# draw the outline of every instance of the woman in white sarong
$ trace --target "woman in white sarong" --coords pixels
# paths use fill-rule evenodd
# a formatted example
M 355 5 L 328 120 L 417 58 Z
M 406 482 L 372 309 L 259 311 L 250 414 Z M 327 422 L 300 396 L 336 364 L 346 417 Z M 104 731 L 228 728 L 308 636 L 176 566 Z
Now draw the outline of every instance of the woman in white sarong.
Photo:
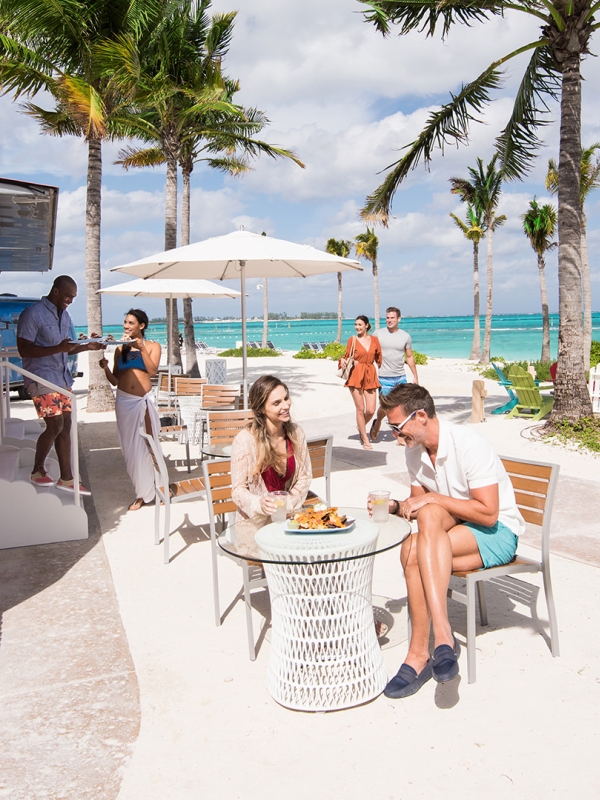
M 117 347 L 115 353 L 113 371 L 109 367 L 108 361 L 104 358 L 99 362 L 111 384 L 117 386 L 115 411 L 120 442 L 128 473 L 135 490 L 135 499 L 129 506 L 129 510 L 138 510 L 141 506 L 154 500 L 155 496 L 154 466 L 145 441 L 138 432 L 143 423 L 147 432 L 157 438 L 160 426 L 155 396 L 151 389 L 150 378 L 157 374 L 161 351 L 160 345 L 156 342 L 146 340 L 145 335 L 148 325 L 148 318 L 145 312 L 139 309 L 129 309 L 124 322 L 124 338 L 130 339 L 132 343 Z

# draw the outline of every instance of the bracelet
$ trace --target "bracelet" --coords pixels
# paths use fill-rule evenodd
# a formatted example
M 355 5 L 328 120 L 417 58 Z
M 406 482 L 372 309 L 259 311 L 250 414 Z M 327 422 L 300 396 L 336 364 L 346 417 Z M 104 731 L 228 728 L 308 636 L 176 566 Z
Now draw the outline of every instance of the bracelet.
M 392 498 L 392 502 L 395 503 L 395 509 L 391 511 L 392 515 L 399 515 L 400 507 L 400 503 L 399 501 Z

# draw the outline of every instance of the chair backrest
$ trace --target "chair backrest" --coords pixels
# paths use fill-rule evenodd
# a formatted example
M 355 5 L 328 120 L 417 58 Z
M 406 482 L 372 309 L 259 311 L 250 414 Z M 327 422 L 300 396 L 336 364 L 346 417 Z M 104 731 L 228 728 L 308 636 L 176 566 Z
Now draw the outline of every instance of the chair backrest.
M 253 410 L 229 410 L 227 411 L 208 411 L 206 415 L 207 423 L 208 440 L 211 445 L 225 445 L 230 444 L 238 433 L 245 428 L 254 416 Z
M 542 530 L 542 560 L 546 560 L 549 556 L 550 540 L 549 542 L 551 518 L 555 493 L 560 468 L 557 464 L 527 461 L 503 456 L 501 459 L 513 486 L 517 505 L 526 522 L 541 526 Z
M 176 377 L 174 382 L 175 384 L 175 394 L 178 396 L 201 396 L 201 386 L 206 383 L 206 379 L 200 378 Z
M 215 461 L 204 461 L 202 466 L 211 528 L 211 532 L 214 531 L 215 517 L 236 511 L 237 507 L 232 498 L 231 460 L 217 460 Z
M 331 504 L 330 479 L 332 455 L 333 435 L 328 435 L 330 436 L 307 439 L 307 445 L 311 461 L 312 473 L 313 478 L 325 477 L 326 489 L 326 501 L 329 506 Z
M 164 372 L 160 371 L 158 378 L 158 392 L 162 394 L 163 393 L 169 393 L 175 391 L 175 375 L 172 373 L 170 377 L 168 372 Z
M 155 472 L 155 485 L 164 493 L 165 491 L 168 495 L 169 480 L 167 467 L 164 458 L 159 442 L 154 439 L 152 435 L 148 434 L 143 426 L 139 430 L 140 434 L 146 443 L 152 460 Z
M 242 394 L 242 387 L 236 384 L 204 384 L 202 387 L 202 404 L 203 408 L 217 408 L 221 406 L 237 408 Z
M 509 376 L 513 388 L 517 394 L 520 405 L 533 408 L 542 406 L 542 399 L 539 391 L 531 374 L 527 372 L 517 365 L 513 365 L 509 371 Z
M 495 363 L 491 362 L 492 367 L 493 367 L 497 374 L 499 381 L 504 384 L 510 384 L 510 380 L 507 377 L 502 369 Z

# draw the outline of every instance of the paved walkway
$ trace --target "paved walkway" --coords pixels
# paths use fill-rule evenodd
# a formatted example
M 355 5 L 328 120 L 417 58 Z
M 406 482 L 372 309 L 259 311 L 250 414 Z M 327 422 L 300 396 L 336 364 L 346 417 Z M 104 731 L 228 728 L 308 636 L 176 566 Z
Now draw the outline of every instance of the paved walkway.
M 92 531 L 89 541 L 0 551 L 0 682 L 3 708 L 0 724 L 0 795 L 21 800 L 113 800 L 234 800 L 303 800 L 308 792 L 317 800 L 364 800 L 365 796 L 394 800 L 438 797 L 546 800 L 549 796 L 596 798 L 600 791 L 597 763 L 600 698 L 600 583 L 598 471 L 583 477 L 577 457 L 531 442 L 534 458 L 551 460 L 554 451 L 564 463 L 555 515 L 553 572 L 561 638 L 561 659 L 550 658 L 544 601 L 534 610 L 540 582 L 525 596 L 520 580 L 508 587 L 489 587 L 490 626 L 478 636 L 478 682 L 467 686 L 465 676 L 443 686 L 430 683 L 406 702 L 380 698 L 362 707 L 332 714 L 300 714 L 279 707 L 267 694 L 265 680 L 269 652 L 268 603 L 264 594 L 257 594 L 253 610 L 264 634 L 256 662 L 247 659 L 244 613 L 240 603 L 231 605 L 221 628 L 214 627 L 206 503 L 180 504 L 174 512 L 170 565 L 162 565 L 162 549 L 153 547 L 153 508 L 126 513 L 131 497 L 111 415 L 86 415 L 80 434 L 94 502 L 88 504 Z M 341 505 L 361 504 L 370 488 L 389 488 L 398 496 L 407 491 L 404 452 L 387 437 L 374 451 L 363 451 L 358 445 L 346 392 L 333 396 L 330 415 L 313 414 L 301 391 L 302 376 L 291 370 L 299 392 L 298 416 L 308 434 L 335 433 L 333 495 Z M 404 654 L 406 637 L 405 590 L 396 551 L 377 558 L 374 582 L 375 602 L 392 626 L 382 649 L 389 675 L 395 673 Z M 514 453 L 523 424 L 480 426 L 500 451 Z M 220 559 L 222 603 L 225 609 L 241 587 L 241 575 L 234 563 Z M 449 390 L 447 415 L 464 414 L 469 398 Z M 465 637 L 464 609 L 451 602 L 451 618 L 459 639 Z M 169 445 L 173 474 L 184 468 Z M 526 536 L 522 551 L 534 553 Z M 318 380 L 307 391 L 318 393 Z

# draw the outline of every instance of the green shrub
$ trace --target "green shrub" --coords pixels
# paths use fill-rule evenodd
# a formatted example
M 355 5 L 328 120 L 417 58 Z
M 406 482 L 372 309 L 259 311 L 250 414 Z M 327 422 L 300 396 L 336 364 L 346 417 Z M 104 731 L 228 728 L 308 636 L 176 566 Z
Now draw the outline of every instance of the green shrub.
M 331 342 L 325 346 L 324 351 L 324 355 L 328 358 L 337 361 L 343 357 L 345 353 L 346 347 L 343 343 Z
M 413 354 L 415 361 L 415 365 L 426 365 L 428 362 L 428 356 L 417 351 L 413 350 Z
M 318 353 L 314 351 L 306 349 L 302 349 L 296 353 L 293 357 L 295 359 L 316 359 L 320 358 L 323 359 L 327 356 L 323 353 Z
M 574 423 L 570 423 L 567 419 L 554 423 L 554 433 L 549 435 L 556 436 L 562 443 L 574 443 L 585 449 L 600 453 L 600 420 L 592 417 L 585 417 L 580 419 Z
M 277 357 L 281 355 L 280 352 L 272 350 L 269 348 L 247 348 L 247 358 L 256 357 Z M 233 348 L 220 352 L 218 355 L 222 357 L 243 357 L 243 351 L 241 347 L 238 348 Z
M 591 345 L 590 354 L 590 367 L 597 366 L 600 361 L 600 341 L 592 341 Z
M 498 364 L 508 378 L 508 372 L 513 365 L 518 365 L 526 372 L 529 366 L 534 366 L 536 373 L 536 380 L 541 381 L 551 381 L 550 362 L 534 361 L 516 361 L 508 362 L 500 358 L 494 358 L 490 360 Z M 493 380 L 499 380 L 498 376 L 494 368 L 489 364 L 475 367 L 481 376 Z

